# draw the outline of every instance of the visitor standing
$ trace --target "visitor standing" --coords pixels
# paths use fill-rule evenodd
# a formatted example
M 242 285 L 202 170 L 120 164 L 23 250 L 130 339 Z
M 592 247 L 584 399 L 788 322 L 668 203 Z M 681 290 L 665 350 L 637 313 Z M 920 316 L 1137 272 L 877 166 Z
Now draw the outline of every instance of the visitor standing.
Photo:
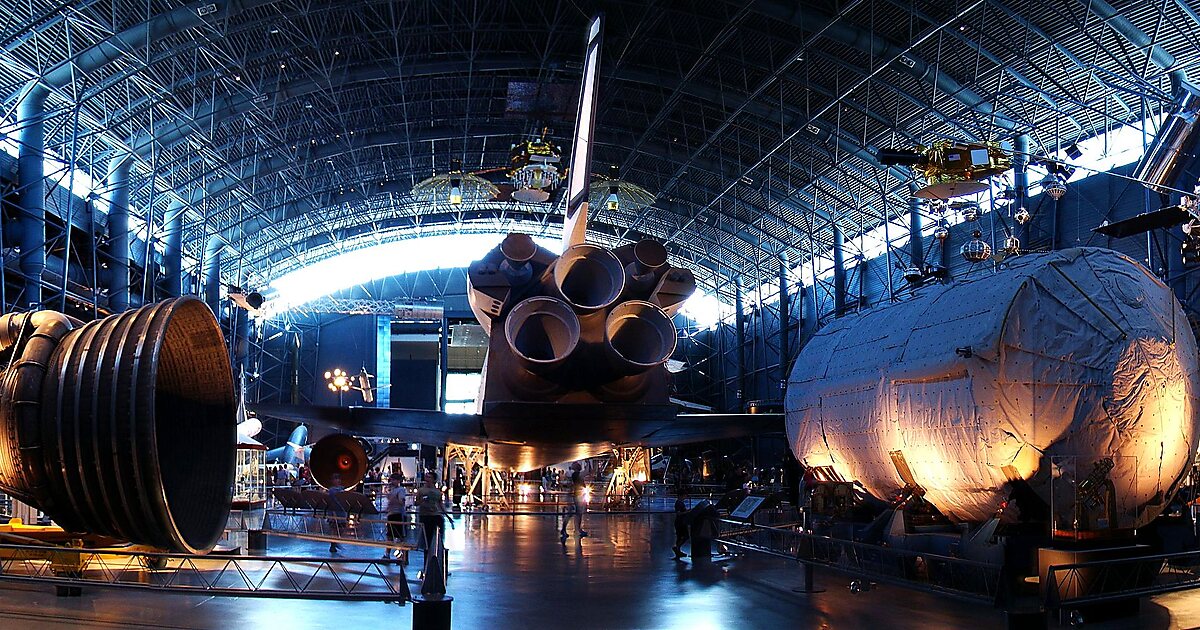
M 330 484 L 327 489 L 328 499 L 329 506 L 327 512 L 332 515 L 330 521 L 333 526 L 334 534 L 340 537 L 340 532 L 346 513 L 339 496 L 345 489 L 342 483 L 340 474 L 334 473 L 330 478 Z M 330 553 L 336 553 L 339 549 L 337 542 L 330 542 Z
M 438 534 L 444 533 L 445 518 L 449 516 L 445 509 L 443 495 L 440 489 L 436 487 L 436 475 L 431 472 L 427 472 L 424 477 L 424 485 L 416 492 L 416 503 L 418 516 L 422 529 L 426 552 L 431 549 L 439 538 Z M 453 519 L 449 522 L 453 528 Z
M 586 510 L 587 494 L 587 487 L 582 472 L 582 465 L 578 462 L 574 462 L 570 465 L 571 501 L 570 506 L 571 514 L 573 514 L 577 536 L 581 539 L 588 536 L 587 532 L 582 529 L 582 523 L 583 515 Z M 569 514 L 563 521 L 560 537 L 561 542 L 565 543 L 568 536 L 567 527 L 570 518 Z
M 393 474 L 389 479 L 390 487 L 386 498 L 387 504 L 388 538 L 389 542 L 405 541 L 407 532 L 407 492 L 402 483 L 403 477 L 398 474 Z M 384 558 L 398 557 L 401 552 L 399 548 L 394 549 L 390 547 L 385 550 Z

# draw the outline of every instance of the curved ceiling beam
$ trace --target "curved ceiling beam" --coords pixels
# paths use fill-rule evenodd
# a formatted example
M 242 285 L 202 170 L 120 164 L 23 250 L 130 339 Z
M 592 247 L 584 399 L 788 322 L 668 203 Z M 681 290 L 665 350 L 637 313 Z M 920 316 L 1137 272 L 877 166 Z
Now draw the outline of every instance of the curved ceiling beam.
M 230 272 L 239 266 L 251 271 L 269 268 L 273 272 L 267 279 L 271 279 L 301 265 L 293 257 L 299 252 L 306 252 L 318 247 L 350 242 L 349 247 L 340 247 L 328 253 L 335 255 L 393 239 L 386 238 L 387 232 L 397 230 L 419 230 L 439 225 L 463 225 L 479 227 L 484 224 L 483 229 L 470 230 L 475 233 L 504 233 L 516 230 L 551 232 L 561 229 L 561 224 L 527 220 L 511 216 L 507 208 L 486 207 L 465 211 L 436 212 L 419 215 L 397 216 L 386 211 L 382 214 L 392 214 L 383 219 L 344 224 L 323 232 L 308 234 L 288 252 L 282 248 L 251 250 L 258 252 L 253 258 L 227 262 Z M 678 257 L 685 257 L 717 274 L 710 251 L 694 246 L 675 249 L 672 253 Z M 617 243 L 630 242 L 615 236 L 613 226 L 601 224 L 595 234 L 596 240 Z M 311 264 L 330 256 L 321 256 L 315 259 L 301 255 L 302 264 Z M 371 235 L 373 241 L 356 246 L 353 239 Z M 654 239 L 655 234 L 643 234 Z
M 872 57 L 886 59 L 896 58 L 904 52 L 905 48 L 882 38 L 872 32 L 815 10 L 810 6 L 776 0 L 754 0 L 752 9 L 768 17 L 791 24 L 807 31 L 824 26 L 823 36 L 851 47 L 868 52 Z M 935 68 L 913 53 L 904 56 L 913 64 L 900 63 L 897 69 L 935 87 L 939 91 L 970 109 L 986 117 L 992 118 L 997 126 L 1010 131 L 1018 127 L 1017 120 L 995 107 L 992 103 L 945 72 Z
M 276 231 L 275 223 L 298 214 L 317 212 L 333 203 L 343 203 L 345 199 L 334 200 L 319 194 L 348 187 L 343 185 L 332 185 L 321 191 L 310 191 L 283 198 L 272 205 L 264 206 L 263 213 L 245 218 L 239 224 L 227 227 L 219 235 L 228 242 L 239 242 L 248 234 Z M 458 136 L 463 131 L 458 128 L 423 129 L 417 137 L 407 138 L 391 132 L 356 135 L 353 144 L 332 144 L 320 146 L 306 157 L 309 163 L 334 158 L 347 152 L 377 146 L 403 143 L 410 140 L 420 142 Z M 207 189 L 207 195 L 214 198 L 231 190 L 242 178 L 263 177 L 282 172 L 293 165 L 289 158 L 279 157 L 256 161 L 251 159 L 242 163 L 243 177 L 239 178 L 216 180 Z M 395 182 L 371 182 L 361 181 L 360 186 L 369 186 L 372 194 L 384 191 L 403 194 L 408 192 L 408 186 Z M 722 164 L 700 160 L 692 163 L 697 169 L 727 178 L 732 175 Z M 485 125 L 470 129 L 471 136 L 504 135 L 510 131 L 503 124 L 496 126 Z M 255 190 L 258 198 L 269 199 L 292 186 L 289 181 L 281 181 L 277 187 Z M 670 154 L 670 146 L 646 145 L 647 154 L 661 158 Z M 827 152 L 821 147 L 815 147 L 829 157 L 831 168 L 845 172 L 845 165 L 835 153 Z M 767 184 L 776 189 L 787 190 L 792 187 L 786 183 L 769 180 Z M 601 146 L 624 148 L 624 144 L 597 143 Z M 854 203 L 868 207 L 872 205 L 852 197 Z M 811 207 L 812 212 L 827 216 L 825 212 Z M 849 177 L 861 176 L 860 172 L 848 172 Z M 821 140 L 830 140 L 831 134 L 824 133 Z M 350 194 L 356 192 L 354 186 L 349 186 Z M 798 228 L 792 225 L 788 231 L 795 232 Z
M 536 66 L 536 59 L 516 56 L 484 62 L 462 60 L 415 63 L 406 69 L 399 69 L 393 64 L 382 64 L 349 68 L 332 81 L 304 79 L 282 85 L 274 92 L 257 96 L 242 94 L 226 96 L 201 106 L 199 115 L 190 121 L 180 120 L 162 125 L 152 134 L 143 134 L 134 143 L 135 149 L 147 153 L 155 142 L 166 150 L 185 140 L 189 132 L 206 128 L 216 128 L 232 117 L 246 114 L 258 105 L 267 108 L 285 107 L 317 94 L 340 90 L 352 84 L 431 76 L 453 75 L 468 71 L 483 72 L 522 71 Z M 680 83 L 679 77 L 643 68 L 622 68 L 612 78 L 622 81 L 638 83 L 647 86 L 672 88 Z M 754 102 L 747 110 L 768 123 L 774 131 L 776 124 L 791 125 L 802 119 L 801 113 L 793 107 L 783 107 L 784 118 L 776 107 Z M 689 84 L 683 93 L 718 106 L 724 106 L 727 95 L 712 87 Z M 190 168 L 205 159 L 197 158 L 185 165 L 167 166 L 167 175 Z M 219 153 L 227 151 L 231 145 L 242 141 L 238 138 L 213 148 Z M 847 105 L 865 113 L 869 110 L 855 101 Z M 283 147 L 276 145 L 268 150 L 283 152 Z M 218 168 L 211 168 L 197 177 L 204 177 Z M 876 116 L 883 124 L 892 125 L 889 121 Z M 285 144 L 298 143 L 295 138 Z M 871 158 L 868 163 L 879 164 Z
M 205 186 L 212 197 L 229 191 L 240 181 L 280 172 L 296 164 L 283 157 L 274 157 L 267 160 L 258 160 L 256 155 L 252 155 L 233 167 L 238 176 L 219 179 Z M 879 164 L 870 145 L 864 147 L 850 141 L 840 134 L 835 135 L 836 128 L 822 120 L 813 125 L 815 139 L 836 146 L 840 151 L 853 156 L 870 165 L 885 168 Z M 308 161 L 328 159 L 350 150 L 383 144 L 409 142 L 410 140 L 397 136 L 390 142 L 380 134 L 374 134 L 375 138 L 371 141 L 358 140 L 350 142 L 351 138 L 343 136 L 344 143 L 332 143 L 318 147 L 317 151 L 306 156 Z M 617 74 L 617 79 L 651 85 L 660 85 L 669 79 L 659 74 L 630 69 Z M 722 101 L 719 90 L 692 84 L 683 91 L 691 97 L 718 104 Z M 381 80 L 395 74 L 392 67 L 371 67 L 346 75 L 364 80 Z M 772 123 L 776 115 L 775 109 L 755 103 L 746 110 Z M 447 130 L 416 139 L 417 141 L 459 137 L 462 130 Z M 311 93 L 299 87 L 285 86 L 278 94 L 290 94 L 291 99 L 303 98 Z M 783 124 L 797 124 L 795 112 L 790 112 Z M 212 174 L 212 169 L 194 177 L 192 181 L 200 180 Z M 908 173 L 891 166 L 897 177 L 907 177 Z M 831 165 L 839 164 L 836 154 L 828 154 L 832 160 Z M 500 65 L 508 67 L 514 64 L 507 60 Z M 438 71 L 452 70 L 440 65 Z M 796 165 L 802 173 L 807 169 Z M 310 89 L 313 83 L 304 82 Z M 504 135 L 501 130 L 494 135 Z M 269 150 L 281 151 L 278 147 Z
M 340 88 L 353 83 L 378 81 L 399 76 L 415 77 L 452 74 L 464 71 L 472 61 L 438 61 L 415 63 L 401 69 L 392 64 L 380 64 L 347 69 L 334 83 L 324 83 L 317 79 L 308 78 L 281 85 L 275 92 L 258 95 L 244 94 L 229 94 L 202 105 L 195 116 L 165 123 L 148 132 L 144 131 L 133 141 L 132 150 L 144 158 L 155 144 L 165 151 L 187 139 L 189 133 L 204 133 L 205 128 L 216 128 L 229 118 L 248 113 L 258 106 L 275 107 L 317 93 Z M 522 57 L 516 62 L 500 58 L 474 60 L 472 68 L 477 72 L 488 72 L 529 70 L 528 59 Z
M 1172 95 L 1178 95 L 1187 79 L 1185 71 L 1175 67 L 1176 59 L 1105 0 L 1079 0 L 1085 9 L 1094 14 L 1111 27 L 1124 38 L 1140 50 L 1147 51 L 1150 62 L 1168 73 L 1172 89 Z
M 305 222 L 307 217 L 323 214 L 331 207 L 370 207 L 375 199 L 394 196 L 409 199 L 408 203 L 392 206 L 418 209 L 426 206 L 407 198 L 407 186 L 393 182 L 349 190 L 333 187 L 314 192 L 308 197 L 277 206 L 285 214 L 272 217 L 252 217 L 220 234 L 223 240 L 240 243 L 242 252 L 265 248 L 286 249 L 294 245 L 287 236 L 295 231 L 295 224 Z M 486 207 L 496 211 L 533 213 L 561 220 L 558 205 L 516 205 L 504 202 L 482 202 L 460 206 L 445 206 L 460 214 L 474 212 L 473 208 Z M 781 247 L 779 239 L 756 227 L 749 235 L 743 230 L 735 233 L 718 227 L 719 231 L 736 237 L 752 249 L 759 248 L 765 239 Z M 631 216 L 610 217 L 608 212 L 595 216 L 596 225 L 622 229 L 630 222 Z M 684 212 L 688 206 L 679 201 L 659 200 L 654 207 L 666 213 Z M 248 243 L 234 238 L 234 235 L 256 235 L 252 242 Z M 730 254 L 744 258 L 737 250 L 722 247 Z M 760 209 L 755 209 L 758 215 L 770 215 Z M 365 212 L 363 222 L 370 222 Z M 278 233 L 277 237 L 266 237 L 272 233 Z M 748 202 L 742 201 L 743 205 L 750 206 Z M 784 224 L 772 216 L 774 221 Z

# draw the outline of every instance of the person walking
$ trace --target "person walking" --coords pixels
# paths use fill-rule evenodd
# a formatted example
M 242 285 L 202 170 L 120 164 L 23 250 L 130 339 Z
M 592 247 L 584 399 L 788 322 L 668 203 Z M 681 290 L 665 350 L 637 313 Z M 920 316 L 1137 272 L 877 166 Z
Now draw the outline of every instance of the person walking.
M 456 510 L 461 511 L 462 507 L 462 503 L 467 491 L 467 485 L 464 471 L 458 467 L 453 484 L 453 499 Z
M 416 501 L 418 516 L 422 529 L 426 552 L 427 554 L 439 538 L 438 534 L 444 533 L 445 519 L 450 516 L 445 509 L 443 494 L 440 489 L 436 487 L 436 477 L 434 473 L 428 471 L 424 477 L 424 485 L 416 492 Z M 452 517 L 449 525 L 454 526 Z
M 340 536 L 340 530 L 346 513 L 338 495 L 345 491 L 340 474 L 334 473 L 330 478 L 330 484 L 327 490 L 329 501 L 328 513 L 333 517 L 329 520 L 334 527 L 334 533 Z M 338 552 L 340 546 L 335 542 L 331 542 L 329 550 L 331 554 Z
M 406 539 L 407 529 L 406 523 L 407 519 L 407 491 L 402 484 L 402 475 L 394 474 L 389 477 L 390 488 L 386 497 L 387 521 L 387 533 L 389 542 L 402 542 Z M 399 548 L 387 547 L 384 553 L 384 558 L 399 557 L 402 552 Z
M 586 483 L 582 474 L 582 465 L 578 462 L 573 462 L 570 466 L 571 473 L 570 478 L 572 498 L 570 505 L 571 510 L 568 514 L 573 514 L 577 537 L 581 539 L 588 536 L 587 532 L 582 529 L 582 523 L 583 515 L 586 510 Z M 563 521 L 560 537 L 560 541 L 564 543 L 568 537 L 567 526 L 570 519 L 569 515 Z
M 685 557 L 681 547 L 689 539 L 690 535 L 689 529 L 690 525 L 690 520 L 686 505 L 682 498 L 677 498 L 674 505 L 674 510 L 676 514 L 674 521 L 675 539 L 673 550 L 676 561 Z

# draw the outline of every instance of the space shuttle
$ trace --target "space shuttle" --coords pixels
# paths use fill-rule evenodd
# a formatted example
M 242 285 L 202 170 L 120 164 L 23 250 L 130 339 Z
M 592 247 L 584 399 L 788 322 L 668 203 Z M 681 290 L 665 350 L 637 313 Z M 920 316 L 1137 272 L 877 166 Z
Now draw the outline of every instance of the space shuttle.
M 354 479 L 366 471 L 367 456 L 349 435 L 391 437 L 426 444 L 482 447 L 490 467 L 518 472 L 603 454 L 621 446 L 655 447 L 784 431 L 782 414 L 682 414 L 669 398 L 669 375 L 665 364 L 675 349 L 677 333 L 671 318 L 697 287 L 691 270 L 670 266 L 665 246 L 649 239 L 611 249 L 587 242 L 589 176 L 597 102 L 602 16 L 596 16 L 588 29 L 587 51 L 569 172 L 561 251 L 556 253 L 535 244 L 528 234 L 513 233 L 468 268 L 468 297 L 473 313 L 490 338 L 476 413 L 464 415 L 413 409 L 256 405 L 258 414 L 304 423 L 330 434 L 313 448 L 313 458 L 332 458 L 328 466 L 311 461 L 312 468 Z

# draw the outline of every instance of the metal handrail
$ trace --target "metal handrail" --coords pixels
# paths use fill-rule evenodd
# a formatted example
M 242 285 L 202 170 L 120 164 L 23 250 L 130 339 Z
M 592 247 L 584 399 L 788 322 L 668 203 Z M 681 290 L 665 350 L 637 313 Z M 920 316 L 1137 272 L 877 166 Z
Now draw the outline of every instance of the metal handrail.
M 768 526 L 723 519 L 719 523 L 718 541 L 731 546 L 836 570 L 843 573 L 921 590 L 977 601 L 996 602 L 1000 579 L 1000 566 L 972 560 L 821 536 L 798 530 L 795 526 Z
M 1200 551 L 1185 552 L 1051 565 L 1047 571 L 1046 603 L 1048 607 L 1056 608 L 1153 595 L 1200 588 Z M 1081 594 L 1070 595 L 1073 591 Z
M 294 556 L 263 556 L 249 557 L 210 555 L 204 556 L 116 549 L 102 550 L 36 546 L 0 545 L 0 584 L 7 582 L 29 583 L 71 588 L 94 586 L 216 596 L 406 602 L 411 595 L 403 566 L 394 562 L 365 559 L 321 558 Z

